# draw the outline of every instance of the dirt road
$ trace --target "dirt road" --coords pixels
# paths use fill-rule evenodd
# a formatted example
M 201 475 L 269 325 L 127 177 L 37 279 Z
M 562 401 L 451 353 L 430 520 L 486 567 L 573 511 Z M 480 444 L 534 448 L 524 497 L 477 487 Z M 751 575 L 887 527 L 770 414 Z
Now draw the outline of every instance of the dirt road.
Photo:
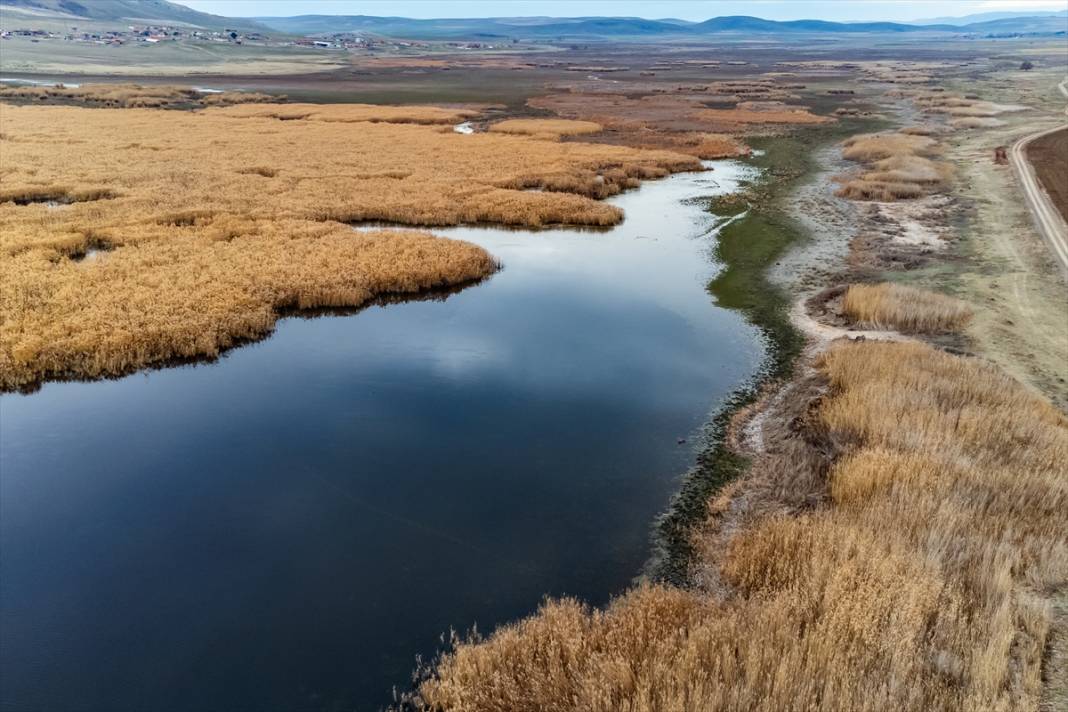
M 1044 238 L 1050 246 L 1054 256 L 1064 270 L 1068 275 L 1068 226 L 1039 182 L 1033 167 L 1027 159 L 1026 150 L 1029 144 L 1039 138 L 1063 129 L 1064 125 L 1053 128 L 1022 138 L 1013 145 L 1010 154 L 1010 160 L 1026 196 L 1035 222 Z M 1068 77 L 1058 85 L 1058 90 L 1068 98 Z

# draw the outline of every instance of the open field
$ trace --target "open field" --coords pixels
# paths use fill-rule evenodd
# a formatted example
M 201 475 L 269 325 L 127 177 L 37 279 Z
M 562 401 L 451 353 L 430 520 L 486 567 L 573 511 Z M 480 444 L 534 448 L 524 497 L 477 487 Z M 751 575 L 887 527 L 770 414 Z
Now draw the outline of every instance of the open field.
M 1042 185 L 1065 220 L 1068 221 L 1068 126 L 1064 129 L 1049 134 L 1030 143 L 1027 150 L 1028 159 L 1034 166 Z
M 4 285 L 0 332 L 0 382 L 6 390 L 50 377 L 112 375 L 172 358 L 212 357 L 230 344 L 268 332 L 280 307 L 358 306 L 378 294 L 415 291 L 478 279 L 493 270 L 492 259 L 480 249 L 419 234 L 354 236 L 344 223 L 379 220 L 418 226 L 486 222 L 535 226 L 552 223 L 608 225 L 621 220 L 620 210 L 594 200 L 633 185 L 637 180 L 700 167 L 694 159 L 681 155 L 502 134 L 459 135 L 447 127 L 394 123 L 390 121 L 453 121 L 471 113 L 466 110 L 414 107 L 247 105 L 192 113 L 158 110 L 4 106 L 0 128 L 5 159 L 0 194 L 0 264 Z
M 88 84 L 70 87 L 61 84 L 53 86 L 19 85 L 9 86 L 0 84 L 0 99 L 41 104 L 66 104 L 120 108 L 187 108 L 249 103 L 275 102 L 285 98 L 254 92 L 225 92 L 209 93 L 186 87 L 162 85 L 112 84 Z
M 1063 368 L 1068 359 L 1068 334 L 1064 320 L 1064 278 L 1054 259 L 1049 245 L 1037 231 L 1025 195 L 1011 166 L 992 166 L 992 157 L 997 146 L 1011 148 L 1020 138 L 1063 124 L 1064 97 L 1056 89 L 1066 70 L 1053 68 L 1039 73 L 1011 69 L 989 76 L 987 96 L 998 103 L 1032 106 L 1032 112 L 1006 114 L 1004 126 L 953 135 L 947 142 L 946 158 L 957 166 L 956 192 L 965 209 L 958 253 L 964 262 L 936 278 L 950 290 L 973 304 L 982 304 L 968 330 L 976 349 L 1018 379 L 1036 386 L 1062 408 L 1068 407 L 1068 383 Z
M 116 47 L 83 43 L 77 44 L 54 40 L 33 43 L 25 37 L 3 40 L 3 59 L 0 65 L 4 73 L 131 76 L 146 77 L 186 77 L 193 75 L 236 76 L 284 76 L 337 70 L 348 64 L 341 53 L 308 48 L 276 47 L 214 43 L 161 42 L 157 44 Z

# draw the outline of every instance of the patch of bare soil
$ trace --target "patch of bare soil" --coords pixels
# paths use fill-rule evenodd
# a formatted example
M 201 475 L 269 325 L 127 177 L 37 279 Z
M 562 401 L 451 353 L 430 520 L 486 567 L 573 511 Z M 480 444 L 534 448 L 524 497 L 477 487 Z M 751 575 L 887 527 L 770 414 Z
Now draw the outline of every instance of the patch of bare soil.
M 830 180 L 843 162 L 826 149 L 818 157 L 826 169 L 792 197 L 794 211 L 817 239 L 786 257 L 772 276 L 800 295 L 794 317 L 799 327 L 812 336 L 825 338 L 843 327 L 833 308 L 821 308 L 812 298 L 824 285 L 878 281 L 887 273 L 896 273 L 900 280 L 922 286 L 935 285 L 980 307 L 966 333 L 967 343 L 942 344 L 981 353 L 1021 381 L 1035 386 L 1062 408 L 1068 407 L 1068 315 L 1063 307 L 1068 296 L 1030 216 L 1009 167 L 995 164 L 995 149 L 1036 130 L 1031 116 L 1012 112 L 1014 122 L 973 131 L 954 130 L 949 116 L 929 119 L 921 135 L 935 135 L 944 149 L 940 159 L 953 166 L 957 174 L 937 192 L 912 200 L 856 202 L 833 197 Z M 902 124 L 914 122 L 923 108 L 907 93 L 898 93 L 883 107 Z M 992 99 L 1002 104 L 1020 105 L 1036 99 L 1026 94 L 993 95 Z M 1047 170 L 1064 174 L 1063 161 L 1046 159 Z M 1068 130 L 1057 135 L 1063 141 L 1068 138 Z
M 1062 130 L 1037 139 L 1030 143 L 1027 150 L 1028 159 L 1033 165 L 1042 185 L 1061 214 L 1068 222 L 1068 127 Z
M 962 140 L 948 155 L 960 166 L 959 191 L 967 207 L 966 228 L 961 233 L 970 264 L 956 275 L 960 285 L 972 301 L 983 305 L 969 331 L 979 350 L 1019 380 L 1032 384 L 1050 396 L 1061 409 L 1068 408 L 1068 315 L 1065 310 L 1066 289 L 1053 264 L 1047 246 L 1036 232 L 1025 201 L 1009 167 L 993 165 L 993 147 L 1006 143 L 1011 136 L 1019 134 L 1018 130 L 980 134 Z

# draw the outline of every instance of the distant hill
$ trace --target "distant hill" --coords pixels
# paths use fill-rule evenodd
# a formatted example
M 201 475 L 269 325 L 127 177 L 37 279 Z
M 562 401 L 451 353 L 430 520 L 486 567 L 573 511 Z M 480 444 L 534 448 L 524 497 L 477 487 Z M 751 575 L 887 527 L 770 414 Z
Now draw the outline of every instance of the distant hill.
M 409 39 L 444 40 L 505 41 L 509 39 L 558 40 L 609 38 L 626 39 L 661 36 L 701 36 L 715 34 L 823 34 L 910 33 L 1041 34 L 1068 31 L 1068 12 L 1006 17 L 982 15 L 983 21 L 960 24 L 964 17 L 945 24 L 913 24 L 887 22 L 843 23 L 818 20 L 774 21 L 748 16 L 716 17 L 703 22 L 689 22 L 672 18 L 656 20 L 630 17 L 418 19 L 373 16 L 309 15 L 289 17 L 229 18 L 203 13 L 168 0 L 0 0 L 0 27 L 7 29 L 30 28 L 60 31 L 75 26 L 103 28 L 136 24 L 158 23 L 212 29 L 235 29 L 245 31 L 270 31 L 300 35 L 330 34 L 344 32 Z
M 747 16 L 730 16 L 714 18 L 692 26 L 694 30 L 701 33 L 714 32 L 757 32 L 768 33 L 791 32 L 826 33 L 906 32 L 948 30 L 948 27 L 922 26 L 889 22 L 855 23 L 841 23 L 829 21 L 813 20 L 775 21 Z
M 627 17 L 434 19 L 421 20 L 396 17 L 311 15 L 289 17 L 258 17 L 258 22 L 279 31 L 306 34 L 317 34 L 339 32 L 358 32 L 422 40 L 445 39 L 514 38 L 533 39 L 580 37 L 626 37 L 660 35 L 689 35 L 719 32 L 814 32 L 931 31 L 931 27 L 889 23 L 849 24 L 808 20 L 792 22 L 779 22 L 744 16 L 715 18 L 699 24 L 675 19 L 655 20 Z
M 1010 19 L 1046 17 L 1068 17 L 1068 10 L 1060 11 L 1050 11 L 1029 11 L 1023 12 L 1005 11 L 980 13 L 957 17 L 940 17 L 913 21 L 908 24 L 923 25 L 934 25 L 938 24 L 962 26 L 971 24 Z
M 959 28 L 965 31 L 983 34 L 1029 33 L 1044 33 L 1050 31 L 1057 31 L 1068 34 L 1068 13 L 1058 14 L 1059 15 L 1008 18 L 969 24 Z
M 211 29 L 233 29 L 267 31 L 265 27 L 252 20 L 241 18 L 227 18 L 197 11 L 180 4 L 166 0 L 0 0 L 0 25 L 7 29 L 18 27 L 49 29 L 60 26 L 80 25 L 104 26 L 155 23 Z
M 648 20 L 637 18 L 554 18 L 544 17 L 510 18 L 416 19 L 398 17 L 314 15 L 254 18 L 260 23 L 275 30 L 297 34 L 317 34 L 343 32 L 356 32 L 413 39 L 541 38 L 561 36 L 602 35 L 610 36 L 641 35 L 686 32 L 691 22 Z
M 886 22 L 844 23 L 816 20 L 804 20 L 781 22 L 746 16 L 719 17 L 697 23 L 673 19 L 659 20 L 626 17 L 528 18 L 424 19 L 365 16 L 304 15 L 292 17 L 259 17 L 257 21 L 277 31 L 307 35 L 349 32 L 419 40 L 456 40 L 501 41 L 512 38 L 527 39 L 635 38 L 654 36 L 697 36 L 721 33 L 801 34 L 924 33 L 1052 33 L 1065 31 L 1060 18 L 1055 16 L 1005 18 L 964 25 L 940 24 L 913 24 Z

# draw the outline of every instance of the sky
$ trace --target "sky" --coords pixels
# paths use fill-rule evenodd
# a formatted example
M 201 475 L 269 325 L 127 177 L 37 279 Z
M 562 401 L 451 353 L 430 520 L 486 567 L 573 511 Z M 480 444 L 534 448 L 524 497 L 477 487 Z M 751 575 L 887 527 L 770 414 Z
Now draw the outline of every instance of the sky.
M 774 20 L 819 19 L 842 21 L 906 21 L 989 12 L 1016 11 L 1056 11 L 1068 9 L 1068 0 L 542 0 L 176 0 L 196 10 L 227 16 L 285 16 L 307 14 L 367 15 L 433 18 L 545 16 L 565 17 L 582 16 L 632 16 L 652 19 L 671 18 L 699 21 L 722 15 L 752 15 Z

